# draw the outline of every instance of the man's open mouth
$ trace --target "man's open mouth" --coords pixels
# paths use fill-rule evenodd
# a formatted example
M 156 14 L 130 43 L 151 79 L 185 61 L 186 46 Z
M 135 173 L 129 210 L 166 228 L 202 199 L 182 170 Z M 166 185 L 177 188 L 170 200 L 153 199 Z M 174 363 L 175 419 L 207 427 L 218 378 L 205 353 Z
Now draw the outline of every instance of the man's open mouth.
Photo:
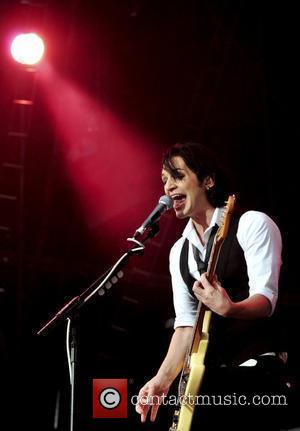
M 178 209 L 184 204 L 186 199 L 186 195 L 182 194 L 176 194 L 172 196 L 172 198 L 174 202 L 174 209 Z

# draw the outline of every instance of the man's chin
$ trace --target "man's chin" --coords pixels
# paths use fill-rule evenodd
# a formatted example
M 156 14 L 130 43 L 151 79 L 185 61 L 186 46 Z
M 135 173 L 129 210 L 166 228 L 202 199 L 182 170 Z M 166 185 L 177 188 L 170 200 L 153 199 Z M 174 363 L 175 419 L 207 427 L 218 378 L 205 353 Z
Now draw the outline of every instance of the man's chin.
M 175 212 L 176 218 L 180 219 L 184 219 L 188 217 L 189 216 L 184 213 L 185 212 L 180 211 L 176 211 L 175 209 Z

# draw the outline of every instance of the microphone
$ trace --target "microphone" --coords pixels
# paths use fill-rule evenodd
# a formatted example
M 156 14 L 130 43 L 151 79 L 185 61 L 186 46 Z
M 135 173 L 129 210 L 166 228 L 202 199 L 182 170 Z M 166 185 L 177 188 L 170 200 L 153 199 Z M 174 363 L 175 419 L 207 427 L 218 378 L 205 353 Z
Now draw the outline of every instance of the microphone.
M 147 228 L 151 227 L 159 218 L 165 211 L 171 209 L 173 206 L 173 202 L 172 198 L 166 195 L 159 197 L 159 202 L 155 208 L 142 224 L 136 231 L 134 235 L 134 238 L 144 233 Z

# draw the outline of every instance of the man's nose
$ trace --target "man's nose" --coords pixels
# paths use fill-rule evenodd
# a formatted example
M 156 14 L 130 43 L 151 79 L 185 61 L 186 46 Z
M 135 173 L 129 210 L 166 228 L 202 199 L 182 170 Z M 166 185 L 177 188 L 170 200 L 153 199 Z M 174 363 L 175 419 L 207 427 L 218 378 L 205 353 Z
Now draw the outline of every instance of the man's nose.
M 165 192 L 168 193 L 172 192 L 176 187 L 176 185 L 174 179 L 170 177 L 167 181 L 165 185 Z

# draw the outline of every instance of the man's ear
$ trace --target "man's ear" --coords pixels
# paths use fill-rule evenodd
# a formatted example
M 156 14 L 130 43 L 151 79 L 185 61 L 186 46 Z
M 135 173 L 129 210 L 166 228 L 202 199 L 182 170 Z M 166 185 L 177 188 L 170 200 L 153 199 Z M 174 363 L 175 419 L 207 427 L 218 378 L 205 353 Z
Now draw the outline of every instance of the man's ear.
M 211 176 L 207 176 L 206 178 L 205 176 L 203 183 L 206 189 L 208 190 L 214 186 L 215 185 L 215 181 L 214 180 Z

